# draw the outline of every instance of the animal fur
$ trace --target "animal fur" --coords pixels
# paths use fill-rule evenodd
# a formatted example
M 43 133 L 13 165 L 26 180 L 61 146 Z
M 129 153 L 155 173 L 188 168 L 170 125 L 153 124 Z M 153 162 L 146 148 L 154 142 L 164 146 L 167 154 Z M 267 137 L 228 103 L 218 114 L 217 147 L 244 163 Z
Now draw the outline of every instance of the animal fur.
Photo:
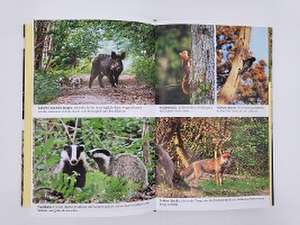
M 141 183 L 144 190 L 148 185 L 148 177 L 147 170 L 143 162 L 137 157 L 133 155 L 125 153 L 114 156 L 110 151 L 103 149 L 93 149 L 88 152 L 88 156 L 95 160 L 97 164 L 100 171 L 110 176 L 119 177 L 125 177 L 137 183 Z

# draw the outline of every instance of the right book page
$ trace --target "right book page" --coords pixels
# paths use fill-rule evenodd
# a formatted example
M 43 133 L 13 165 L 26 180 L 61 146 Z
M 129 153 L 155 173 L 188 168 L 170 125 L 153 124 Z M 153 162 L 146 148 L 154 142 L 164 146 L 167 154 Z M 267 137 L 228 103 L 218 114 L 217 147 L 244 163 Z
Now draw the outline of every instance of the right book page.
M 160 118 L 156 118 L 156 150 L 158 157 L 156 167 L 156 193 L 158 197 L 158 210 L 208 210 L 267 207 L 273 205 L 274 201 L 273 191 L 272 138 L 272 117 L 271 94 L 272 62 L 272 29 L 267 27 L 233 26 L 220 25 L 174 24 L 174 25 L 157 25 L 156 59 L 158 66 L 157 72 L 158 76 L 157 95 L 156 101 L 160 106 Z

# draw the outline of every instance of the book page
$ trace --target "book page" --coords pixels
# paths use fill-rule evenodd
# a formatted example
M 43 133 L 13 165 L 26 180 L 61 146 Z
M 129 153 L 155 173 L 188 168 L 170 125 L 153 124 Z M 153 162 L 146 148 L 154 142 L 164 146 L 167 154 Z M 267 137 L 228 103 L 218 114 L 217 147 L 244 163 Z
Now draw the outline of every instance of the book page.
M 32 208 L 34 214 L 41 216 L 117 216 L 152 212 L 156 205 L 154 185 L 155 179 L 155 163 L 154 138 L 155 122 L 154 115 L 149 106 L 155 103 L 154 83 L 155 79 L 155 34 L 153 25 L 135 22 L 99 20 L 63 20 L 59 21 L 37 20 L 31 25 L 26 25 L 26 49 L 25 62 L 26 66 L 25 93 L 25 130 L 24 153 L 23 206 Z
M 117 216 L 143 213 L 155 210 L 210 210 L 267 207 L 273 205 L 272 156 L 272 28 L 262 27 L 190 24 L 147 24 L 138 22 L 103 20 L 37 20 L 25 27 L 25 64 L 23 189 L 22 198 L 23 206 L 31 208 L 33 213 L 40 216 Z
M 158 210 L 214 210 L 244 208 L 267 207 L 273 205 L 272 180 L 272 131 L 271 108 L 272 34 L 271 28 L 263 27 L 185 24 L 163 24 L 157 26 L 158 34 L 157 53 L 159 84 L 159 98 L 161 117 L 157 119 L 156 128 L 156 138 L 158 159 L 156 167 L 156 193 L 158 197 Z

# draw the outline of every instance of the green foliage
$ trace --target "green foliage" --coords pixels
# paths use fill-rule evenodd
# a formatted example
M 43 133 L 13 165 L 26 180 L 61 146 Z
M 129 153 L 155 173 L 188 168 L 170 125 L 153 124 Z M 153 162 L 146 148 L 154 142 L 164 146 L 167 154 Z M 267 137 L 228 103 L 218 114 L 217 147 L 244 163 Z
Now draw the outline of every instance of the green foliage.
M 157 85 L 158 81 L 156 67 L 156 62 L 152 58 L 140 57 L 136 57 L 133 62 L 133 64 L 131 67 L 130 71 L 132 74 L 136 74 L 137 79 L 140 81 L 142 81 L 155 87 Z
M 70 177 L 62 174 L 58 175 L 53 174 L 54 168 L 60 160 L 60 152 L 64 145 L 69 142 L 60 120 L 56 119 L 36 119 L 34 122 L 34 149 L 33 178 L 34 188 L 46 187 L 63 194 L 64 201 L 73 202 L 113 202 L 127 200 L 140 188 L 140 184 L 135 183 L 124 178 L 119 178 L 107 176 L 99 172 L 88 172 L 85 186 L 81 191 L 75 190 L 74 185 L 76 174 Z M 148 172 L 148 179 L 150 183 L 154 183 L 154 160 L 153 139 L 154 119 L 147 120 L 150 130 L 149 134 L 142 137 L 142 128 L 145 120 L 141 118 L 94 118 L 90 119 L 82 119 L 81 128 L 78 128 L 76 142 L 84 141 L 86 151 L 96 147 L 101 148 L 105 148 L 111 151 L 115 154 L 122 153 L 128 153 L 136 155 L 142 159 L 142 151 L 141 146 L 146 139 L 150 142 L 150 162 L 147 166 Z M 88 162 L 91 166 L 95 161 L 88 159 Z M 66 123 L 72 119 L 67 118 L 62 120 Z
M 79 59 L 76 67 L 56 68 L 50 68 L 47 72 L 49 75 L 54 74 L 59 74 L 64 77 L 69 77 L 73 75 L 78 75 L 89 74 L 91 71 L 91 60 L 89 59 Z
M 222 186 L 217 185 L 214 181 L 210 180 L 211 181 L 201 181 L 199 185 L 199 188 L 204 192 L 205 196 L 223 196 L 221 197 L 228 196 L 242 196 L 256 194 L 265 192 L 265 190 L 269 188 L 269 179 L 265 177 L 249 177 L 251 178 L 236 180 L 238 179 L 235 179 L 225 178 Z
M 85 119 L 82 121 L 83 125 L 87 129 L 82 129 L 82 133 L 84 142 L 86 147 L 90 149 L 96 147 L 110 149 L 114 154 L 127 152 L 128 153 L 136 153 L 141 150 L 142 138 L 141 133 L 142 131 L 143 119 L 125 118 L 112 118 L 108 119 L 98 118 L 93 119 Z M 153 130 L 154 123 L 154 119 L 149 118 L 148 121 L 151 125 Z M 153 134 L 150 135 L 149 140 L 153 141 Z
M 123 50 L 128 51 L 135 56 L 141 56 L 152 57 L 155 52 L 155 42 L 156 38 L 155 27 L 151 25 L 147 24 L 131 22 L 121 21 L 114 21 L 102 20 L 104 21 L 99 21 L 99 25 L 100 29 L 104 31 L 103 36 L 104 40 L 112 40 L 116 42 L 118 46 L 124 46 Z
M 77 174 L 74 173 L 72 176 L 65 175 L 67 174 L 59 173 L 50 183 L 50 187 L 51 185 L 52 189 L 60 193 L 62 193 L 64 198 L 66 199 L 74 195 L 75 189 L 74 185 L 76 182 L 76 178 Z M 42 183 L 41 185 L 43 185 Z
M 49 70 L 45 71 L 37 71 L 35 72 L 34 81 L 34 103 L 37 104 L 45 104 L 54 99 L 58 96 L 60 89 L 59 82 L 58 84 L 59 78 L 67 78 L 75 74 L 83 74 L 90 73 L 91 69 L 91 64 L 89 60 L 90 59 L 83 59 L 81 60 L 80 60 L 77 67 L 70 67 L 62 69 L 55 68 L 57 69 L 50 68 Z
M 269 157 L 268 150 L 269 152 L 268 143 L 268 118 L 249 118 L 237 122 L 236 126 L 234 128 L 231 143 L 232 149 L 234 149 L 234 159 L 236 166 L 236 173 L 241 174 L 249 174 L 253 176 L 267 176 L 269 172 Z
M 104 203 L 125 201 L 130 199 L 140 188 L 140 184 L 135 183 L 125 178 L 120 178 L 107 176 L 100 172 L 88 172 L 86 178 L 86 185 L 81 189 L 76 189 L 74 185 L 76 181 L 76 173 L 72 176 L 68 176 L 62 173 L 56 175 L 51 178 L 45 177 L 42 181 L 40 185 L 42 187 L 47 187 L 56 192 L 61 193 L 65 202 L 74 203 L 87 203 L 91 202 L 96 203 Z M 52 203 L 55 203 L 55 200 L 53 199 Z
M 53 43 L 53 47 L 51 51 L 52 59 L 51 65 L 55 68 L 60 69 L 65 69 L 69 67 L 74 67 L 78 65 L 78 60 L 81 59 L 90 58 L 92 54 L 94 54 L 97 52 L 99 39 L 101 38 L 101 32 L 94 22 L 90 21 L 69 21 L 63 20 L 53 22 L 52 31 Z
M 58 95 L 59 91 L 59 86 L 57 82 L 58 77 L 54 75 L 47 74 L 43 72 L 36 72 L 34 78 L 34 100 L 35 104 L 43 104 L 48 102 L 54 99 Z

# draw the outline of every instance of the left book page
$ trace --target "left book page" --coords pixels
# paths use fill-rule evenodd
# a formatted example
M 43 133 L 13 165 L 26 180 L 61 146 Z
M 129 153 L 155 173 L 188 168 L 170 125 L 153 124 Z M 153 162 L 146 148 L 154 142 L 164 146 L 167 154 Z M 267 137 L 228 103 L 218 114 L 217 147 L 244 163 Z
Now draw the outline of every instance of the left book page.
M 22 199 L 23 206 L 32 208 L 35 215 L 106 216 L 127 215 L 153 211 L 155 207 L 154 175 L 155 165 L 154 143 L 155 115 L 150 105 L 155 104 L 155 33 L 153 25 L 134 22 L 98 20 L 65 20 L 57 21 L 39 20 L 24 26 L 25 47 L 24 108 L 23 176 Z

